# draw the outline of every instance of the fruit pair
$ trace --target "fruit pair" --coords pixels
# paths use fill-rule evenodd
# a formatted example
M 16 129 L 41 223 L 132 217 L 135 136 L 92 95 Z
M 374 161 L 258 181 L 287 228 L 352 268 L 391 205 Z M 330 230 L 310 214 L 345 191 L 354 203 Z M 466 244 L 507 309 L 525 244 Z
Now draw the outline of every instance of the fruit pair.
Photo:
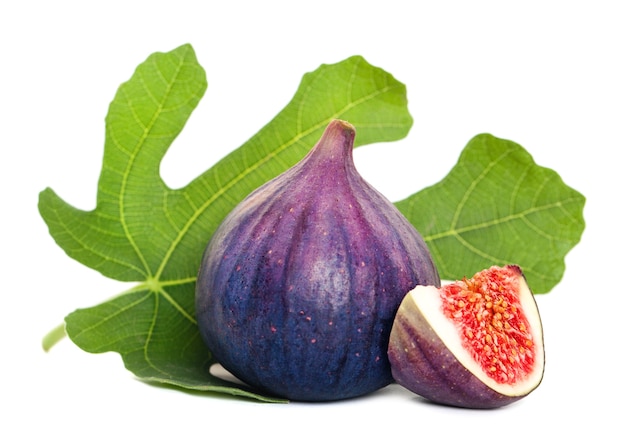
M 411 389 L 406 362 L 418 365 L 405 345 L 407 327 L 416 323 L 402 318 L 406 313 L 415 313 L 413 306 L 400 307 L 408 292 L 418 285 L 440 287 L 439 276 L 424 240 L 394 205 L 366 182 L 355 169 L 352 156 L 355 131 L 352 124 L 335 119 L 330 123 L 317 145 L 296 165 L 251 193 L 224 220 L 213 236 L 204 254 L 197 283 L 196 306 L 199 327 L 203 338 L 216 360 L 241 380 L 263 391 L 294 400 L 317 401 L 345 399 L 374 391 L 396 380 Z M 540 379 L 543 357 L 540 333 L 535 333 L 532 351 L 535 355 L 532 379 Z M 395 338 L 391 326 L 403 331 Z M 505 387 L 493 390 L 499 394 L 509 389 Z M 443 399 L 441 403 L 460 404 Z M 534 329 L 538 320 L 530 319 Z M 429 334 L 425 327 L 419 334 Z

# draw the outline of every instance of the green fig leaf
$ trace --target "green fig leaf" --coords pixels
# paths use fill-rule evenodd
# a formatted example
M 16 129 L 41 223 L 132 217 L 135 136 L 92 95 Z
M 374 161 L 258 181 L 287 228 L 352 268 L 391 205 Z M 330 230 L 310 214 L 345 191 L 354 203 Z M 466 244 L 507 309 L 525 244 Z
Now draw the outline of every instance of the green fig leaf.
M 304 75 L 294 97 L 279 114 L 248 141 L 181 189 L 170 189 L 159 175 L 159 166 L 168 148 L 180 132 L 206 90 L 206 78 L 191 46 L 186 44 L 170 52 L 152 54 L 118 90 L 108 110 L 103 163 L 98 185 L 96 209 L 89 211 L 79 210 L 65 202 L 50 187 L 40 193 L 39 210 L 54 240 L 70 257 L 112 279 L 137 283 L 134 287 L 97 306 L 76 310 L 65 318 L 65 330 L 73 342 L 85 351 L 95 353 L 111 351 L 120 353 L 127 369 L 146 381 L 169 384 L 189 389 L 221 393 L 268 401 L 281 401 L 212 375 L 209 370 L 213 362 L 199 335 L 194 314 L 194 287 L 202 253 L 213 232 L 227 213 L 252 190 L 296 163 L 317 141 L 330 120 L 337 118 L 349 120 L 358 130 L 357 145 L 396 140 L 406 136 L 413 122 L 408 111 L 405 86 L 386 72 L 367 63 L 362 57 L 355 56 L 333 65 L 324 65 Z M 51 345 L 58 339 L 59 333 L 56 329 L 46 341 Z
M 485 133 L 472 138 L 463 151 L 457 163 L 445 178 L 438 183 L 396 203 L 399 209 L 423 235 L 443 279 L 455 280 L 473 276 L 477 272 L 493 265 L 518 264 L 522 269 L 534 293 L 547 293 L 561 280 L 565 270 L 564 256 L 580 241 L 585 225 L 583 217 L 584 196 L 566 185 L 555 171 L 537 165 L 529 153 L 518 144 Z

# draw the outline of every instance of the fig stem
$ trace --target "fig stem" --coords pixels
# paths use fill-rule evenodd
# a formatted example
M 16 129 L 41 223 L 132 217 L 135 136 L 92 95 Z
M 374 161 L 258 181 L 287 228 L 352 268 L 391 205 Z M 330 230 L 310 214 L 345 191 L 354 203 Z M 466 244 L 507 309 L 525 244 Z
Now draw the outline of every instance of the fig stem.
M 47 352 L 55 345 L 59 342 L 67 335 L 65 331 L 65 323 L 59 325 L 54 328 L 43 337 L 42 342 L 42 346 L 43 350 Z

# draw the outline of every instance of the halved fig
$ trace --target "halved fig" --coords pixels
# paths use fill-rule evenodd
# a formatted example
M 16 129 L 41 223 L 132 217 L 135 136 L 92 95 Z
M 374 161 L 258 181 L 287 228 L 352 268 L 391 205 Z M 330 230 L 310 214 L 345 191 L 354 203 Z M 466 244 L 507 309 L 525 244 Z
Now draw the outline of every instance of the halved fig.
M 502 267 L 495 266 L 478 273 L 471 278 L 444 285 L 440 288 L 433 286 L 418 286 L 406 295 L 396 315 L 391 333 L 388 354 L 393 376 L 397 383 L 431 401 L 446 405 L 471 408 L 494 408 L 506 405 L 522 398 L 535 389 L 542 382 L 545 361 L 541 318 L 533 295 L 520 268 L 514 264 Z

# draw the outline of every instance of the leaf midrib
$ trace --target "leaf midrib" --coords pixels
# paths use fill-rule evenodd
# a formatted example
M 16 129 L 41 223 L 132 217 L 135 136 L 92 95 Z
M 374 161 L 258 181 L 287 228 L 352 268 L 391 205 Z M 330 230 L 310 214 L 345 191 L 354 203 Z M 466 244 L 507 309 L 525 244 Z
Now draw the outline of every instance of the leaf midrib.
M 166 90 L 161 100 L 154 100 L 158 104 L 157 108 L 148 124 L 144 127 L 142 135 L 131 152 L 122 180 L 119 196 L 119 209 L 120 221 L 125 235 L 144 268 L 145 274 L 147 280 L 159 280 L 159 276 L 153 276 L 152 271 L 141 249 L 137 244 L 131 233 L 126 217 L 125 204 L 125 198 L 127 194 L 128 181 L 136 162 L 138 155 L 146 141 L 150 132 L 151 131 L 163 112 L 164 104 L 170 98 L 172 89 L 178 78 L 184 63 L 184 58 L 181 57 L 171 81 L 167 81 L 160 70 L 158 64 L 154 61 L 155 67 L 167 85 Z M 147 86 L 142 76 L 141 83 L 146 91 L 148 91 Z M 132 104 L 128 106 L 132 109 Z
M 532 214 L 561 207 L 570 203 L 576 203 L 578 200 L 574 198 L 570 198 L 565 200 L 550 204 L 540 206 L 536 206 L 525 210 L 496 219 L 459 228 L 457 227 L 452 227 L 445 231 L 434 234 L 424 235 L 424 241 L 429 242 L 440 239 L 447 238 L 452 236 L 457 237 L 464 233 L 475 231 L 488 228 L 524 218 Z
M 352 108 L 374 98 L 391 90 L 393 86 L 388 86 L 349 103 L 331 116 L 310 127 L 309 129 L 302 131 L 276 149 L 245 169 L 238 175 L 229 180 L 227 184 L 223 186 L 194 211 L 194 213 L 180 230 L 175 240 L 173 240 L 164 257 L 153 279 L 160 280 L 162 274 L 176 249 L 198 218 L 220 197 L 247 176 L 259 168 L 272 158 L 318 129 L 325 127 L 332 119 L 338 118 Z M 296 123 L 300 126 L 300 120 Z

